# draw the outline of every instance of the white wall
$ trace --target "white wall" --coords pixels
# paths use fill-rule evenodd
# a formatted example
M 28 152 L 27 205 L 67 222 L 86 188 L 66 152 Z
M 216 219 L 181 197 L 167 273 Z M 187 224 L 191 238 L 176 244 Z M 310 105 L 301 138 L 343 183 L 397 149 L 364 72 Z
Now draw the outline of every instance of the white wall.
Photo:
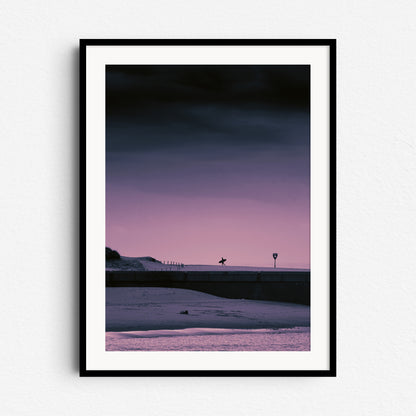
M 414 295 L 416 287 L 415 235 L 416 229 L 416 121 L 415 112 L 416 82 L 415 23 L 416 7 L 414 1 L 341 1 L 307 0 L 244 2 L 240 0 L 211 2 L 175 1 L 112 1 L 108 0 L 34 1 L 2 0 L 0 23 L 1 72 L 0 83 L 1 104 L 0 201 L 1 235 L 0 243 L 2 284 L 0 293 L 1 329 L 0 414 L 5 415 L 163 415 L 247 415 L 251 414 L 314 415 L 408 415 L 416 412 L 414 393 L 416 333 Z M 78 138 L 77 47 L 80 38 L 338 38 L 338 321 L 338 378 L 193 379 L 109 378 L 79 378 L 77 374 L 78 264 L 78 216 L 77 212 L 78 168 Z

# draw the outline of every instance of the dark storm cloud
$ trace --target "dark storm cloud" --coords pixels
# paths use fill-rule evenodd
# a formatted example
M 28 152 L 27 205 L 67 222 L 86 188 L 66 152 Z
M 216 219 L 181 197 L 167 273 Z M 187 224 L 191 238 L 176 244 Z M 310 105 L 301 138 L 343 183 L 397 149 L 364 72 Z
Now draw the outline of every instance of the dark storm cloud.
M 108 189 L 127 188 L 131 191 L 189 196 L 209 196 L 229 198 L 246 198 L 271 202 L 308 198 L 309 174 L 309 66 L 108 66 L 106 82 L 106 174 Z M 278 188 L 283 192 L 271 192 Z
M 165 66 L 107 66 L 107 115 L 134 113 L 143 111 L 150 114 L 149 107 L 155 105 L 171 108 L 172 104 L 178 105 L 185 104 L 189 105 L 214 103 L 218 105 L 261 107 L 273 107 L 294 108 L 306 111 L 309 109 L 309 66 L 300 65 L 296 66 L 281 65 L 277 66 L 215 66 L 211 65 Z
M 212 144 L 238 143 L 240 145 L 256 142 L 257 144 L 275 142 L 305 143 L 305 135 L 287 134 L 288 128 L 285 118 L 291 121 L 296 131 L 297 115 L 303 123 L 309 115 L 309 66 L 159 66 L 107 66 L 106 97 L 107 151 L 137 150 L 152 147 L 168 147 L 194 144 L 199 135 L 199 143 L 204 134 Z
M 309 142 L 309 116 L 303 113 L 291 112 L 284 112 L 271 115 L 263 112 L 232 109 L 202 108 L 187 108 L 187 114 L 188 122 L 178 118 L 169 122 L 165 120 L 158 123 L 145 120 L 139 122 L 118 120 L 112 123 L 107 123 L 107 151 L 135 151 L 142 152 L 147 150 L 182 147 L 184 151 L 209 146 L 213 149 L 219 147 L 223 149 L 230 147 L 244 151 L 252 147 L 259 149 L 277 146 L 283 147 L 308 146 Z

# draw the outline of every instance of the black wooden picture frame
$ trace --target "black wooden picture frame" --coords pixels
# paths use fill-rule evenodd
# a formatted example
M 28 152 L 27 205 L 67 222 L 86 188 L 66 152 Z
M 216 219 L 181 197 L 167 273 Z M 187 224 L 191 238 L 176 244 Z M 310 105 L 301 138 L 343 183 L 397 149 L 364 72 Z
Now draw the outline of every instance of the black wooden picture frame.
M 81 39 L 80 44 L 80 324 L 80 376 L 114 376 L 179 377 L 183 376 L 226 377 L 244 376 L 259 377 L 282 376 L 287 377 L 336 376 L 336 40 L 332 39 L 173 39 L 169 40 L 155 39 Z M 327 244 L 321 248 L 325 253 L 326 264 L 322 265 L 322 270 L 327 270 L 327 274 L 311 293 L 310 307 L 313 312 L 319 302 L 326 303 L 318 322 L 325 330 L 326 338 L 318 342 L 322 349 L 319 364 L 309 364 L 302 368 L 286 368 L 273 363 L 273 356 L 264 353 L 265 360 L 271 360 L 269 369 L 264 367 L 255 368 L 241 367 L 223 368 L 219 367 L 210 369 L 203 366 L 176 368 L 162 368 L 155 364 L 154 368 L 142 368 L 134 362 L 120 366 L 112 359 L 126 353 L 104 351 L 104 334 L 100 335 L 103 329 L 102 322 L 95 321 L 93 316 L 105 316 L 103 308 L 105 287 L 104 266 L 99 258 L 91 250 L 96 230 L 99 243 L 104 232 L 91 222 L 93 208 L 90 203 L 95 185 L 94 178 L 104 178 L 102 151 L 93 152 L 97 142 L 105 149 L 105 127 L 94 119 L 96 107 L 98 115 L 105 112 L 104 85 L 97 83 L 96 89 L 89 87 L 96 74 L 102 77 L 107 64 L 118 64 L 104 62 L 107 58 L 105 53 L 96 59 L 102 49 L 108 52 L 109 57 L 115 51 L 127 51 L 131 48 L 137 48 L 137 54 L 146 47 L 183 48 L 244 47 L 254 51 L 259 47 L 273 54 L 275 48 L 287 48 L 301 54 L 321 47 L 323 63 L 327 76 L 325 89 L 329 93 L 323 98 L 328 104 L 321 118 L 321 124 L 326 124 L 322 130 L 327 137 L 326 143 L 321 152 L 321 160 L 326 166 L 325 183 L 326 195 L 323 201 L 327 214 L 324 239 Z M 316 111 L 314 97 L 320 96 L 321 92 L 314 85 L 311 91 L 311 112 Z M 147 354 L 150 360 L 157 360 L 147 352 L 127 352 L 129 358 L 133 354 Z M 314 264 L 312 260 L 310 284 L 314 284 Z M 96 362 L 91 359 L 95 351 L 103 357 Z M 316 325 L 312 322 L 311 331 L 313 343 Z M 105 212 L 103 200 L 98 192 L 98 198 Z M 317 350 L 312 342 L 311 355 Z M 104 241 L 99 249 L 104 253 Z M 198 353 L 202 363 L 204 353 Z M 314 143 L 320 142 L 316 134 Z M 101 159 L 95 168 L 96 159 Z M 179 360 L 187 360 L 181 355 Z M 228 352 L 230 358 L 234 352 Z M 122 357 L 120 363 L 127 360 Z M 107 355 L 110 361 L 105 362 Z

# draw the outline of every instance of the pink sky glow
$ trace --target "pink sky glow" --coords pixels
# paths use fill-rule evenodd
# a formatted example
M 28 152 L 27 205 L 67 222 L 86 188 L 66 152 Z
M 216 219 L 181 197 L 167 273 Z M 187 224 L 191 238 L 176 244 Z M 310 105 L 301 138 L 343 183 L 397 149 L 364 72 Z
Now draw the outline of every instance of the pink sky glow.
M 140 193 L 122 197 L 123 191 L 119 191 L 117 197 L 111 199 L 107 205 L 106 245 L 119 251 L 121 255 L 134 257 L 151 256 L 159 260 L 181 262 L 187 264 L 216 264 L 221 256 L 227 258 L 227 265 L 273 266 L 272 252 L 279 252 L 278 267 L 289 267 L 309 268 L 309 216 L 304 213 L 309 208 L 300 202 L 298 206 L 278 206 L 274 203 L 262 202 L 233 198 L 211 198 L 203 197 L 193 198 Z

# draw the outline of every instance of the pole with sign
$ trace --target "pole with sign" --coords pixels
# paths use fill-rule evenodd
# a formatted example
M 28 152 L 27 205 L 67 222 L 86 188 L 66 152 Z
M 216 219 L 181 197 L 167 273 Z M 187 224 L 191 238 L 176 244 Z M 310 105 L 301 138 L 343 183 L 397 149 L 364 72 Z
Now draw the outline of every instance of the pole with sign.
M 274 263 L 274 268 L 276 268 L 276 260 L 278 256 L 278 253 L 273 253 Z

